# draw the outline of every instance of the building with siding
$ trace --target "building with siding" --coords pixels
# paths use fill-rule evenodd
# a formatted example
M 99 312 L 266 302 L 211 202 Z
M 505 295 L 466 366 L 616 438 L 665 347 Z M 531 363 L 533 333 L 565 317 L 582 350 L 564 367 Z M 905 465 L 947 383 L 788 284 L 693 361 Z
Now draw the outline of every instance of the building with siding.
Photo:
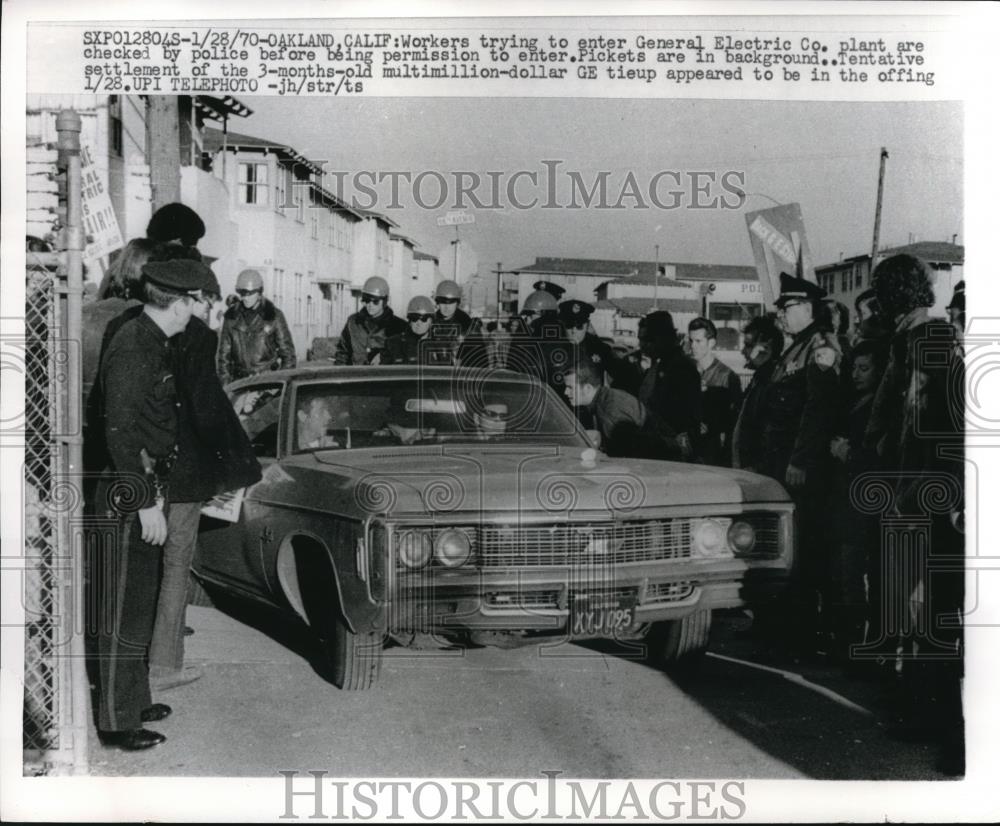
M 885 248 L 879 251 L 878 260 L 897 254 L 910 254 L 928 263 L 934 278 L 935 303 L 931 310 L 932 315 L 946 316 L 945 306 L 949 303 L 956 283 L 964 279 L 964 246 L 949 242 L 919 241 L 900 246 Z M 817 283 L 835 300 L 843 303 L 853 310 L 853 302 L 858 295 L 871 287 L 871 254 L 863 254 L 842 259 L 834 263 L 816 267 Z
M 354 306 L 350 296 L 354 267 L 355 227 L 365 221 L 363 214 L 350 208 L 322 185 L 322 168 L 286 145 L 258 137 L 207 129 L 203 147 L 209 168 L 227 192 L 229 214 L 237 227 L 237 239 L 227 260 L 216 268 L 224 292 L 233 290 L 237 273 L 246 267 L 259 270 L 264 278 L 265 293 L 285 313 L 299 357 L 303 359 L 314 338 L 338 336 Z

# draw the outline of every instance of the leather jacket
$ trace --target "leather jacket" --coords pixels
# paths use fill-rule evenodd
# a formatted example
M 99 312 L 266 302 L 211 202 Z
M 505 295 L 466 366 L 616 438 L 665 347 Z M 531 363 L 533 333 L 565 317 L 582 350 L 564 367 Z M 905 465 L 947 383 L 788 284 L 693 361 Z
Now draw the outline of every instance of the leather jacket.
M 231 307 L 225 314 L 220 336 L 217 364 L 218 372 L 223 385 L 235 380 L 271 370 L 294 367 L 297 361 L 293 341 L 283 313 L 269 300 L 263 298 L 258 307 L 248 311 L 240 302 Z

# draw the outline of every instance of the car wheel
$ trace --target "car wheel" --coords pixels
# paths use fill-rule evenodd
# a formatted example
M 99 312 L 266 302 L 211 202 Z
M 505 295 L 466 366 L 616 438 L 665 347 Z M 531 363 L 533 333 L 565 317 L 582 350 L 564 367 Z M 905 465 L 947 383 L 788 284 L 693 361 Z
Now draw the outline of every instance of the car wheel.
M 331 678 L 334 684 L 343 690 L 350 691 L 363 691 L 371 688 L 377 683 L 380 673 L 383 654 L 383 638 L 381 633 L 375 632 L 356 633 L 351 631 L 342 619 L 338 618 L 333 623 L 331 639 L 323 641 L 331 672 Z
M 685 667 L 697 664 L 703 657 L 708 647 L 712 621 L 712 610 L 698 610 L 680 619 L 654 623 L 647 634 L 647 658 L 666 667 Z

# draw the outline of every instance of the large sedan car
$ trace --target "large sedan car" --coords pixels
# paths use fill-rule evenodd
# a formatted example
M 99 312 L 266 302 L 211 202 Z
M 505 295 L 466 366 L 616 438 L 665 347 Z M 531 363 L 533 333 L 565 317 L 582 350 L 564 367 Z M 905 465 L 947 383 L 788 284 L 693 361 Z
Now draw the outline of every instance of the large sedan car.
M 208 585 L 300 615 L 323 641 L 332 681 L 346 689 L 367 689 L 378 679 L 384 643 L 510 645 L 607 638 L 642 642 L 649 655 L 671 664 L 696 656 L 707 648 L 713 609 L 751 605 L 774 596 L 787 578 L 792 561 L 792 506 L 782 486 L 759 475 L 698 465 L 609 457 L 595 450 L 564 400 L 537 380 L 512 372 L 419 367 L 361 367 L 306 366 L 238 381 L 228 391 L 264 467 L 263 480 L 246 491 L 237 522 L 203 519 L 197 573 Z

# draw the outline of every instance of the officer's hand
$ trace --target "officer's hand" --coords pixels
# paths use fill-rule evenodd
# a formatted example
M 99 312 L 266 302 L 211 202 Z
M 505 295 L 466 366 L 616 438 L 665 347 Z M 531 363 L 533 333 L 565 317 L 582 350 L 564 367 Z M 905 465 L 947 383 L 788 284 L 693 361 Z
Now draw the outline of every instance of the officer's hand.
M 787 469 L 785 479 L 787 485 L 792 488 L 798 488 L 804 485 L 806 481 L 806 473 L 805 471 L 790 464 Z
M 381 362 L 381 354 L 380 352 L 372 356 L 368 364 L 375 366 L 379 366 Z
M 167 524 L 163 511 L 154 506 L 146 509 L 139 510 L 138 514 L 141 525 L 141 536 L 144 542 L 154 545 L 162 545 L 167 537 Z

